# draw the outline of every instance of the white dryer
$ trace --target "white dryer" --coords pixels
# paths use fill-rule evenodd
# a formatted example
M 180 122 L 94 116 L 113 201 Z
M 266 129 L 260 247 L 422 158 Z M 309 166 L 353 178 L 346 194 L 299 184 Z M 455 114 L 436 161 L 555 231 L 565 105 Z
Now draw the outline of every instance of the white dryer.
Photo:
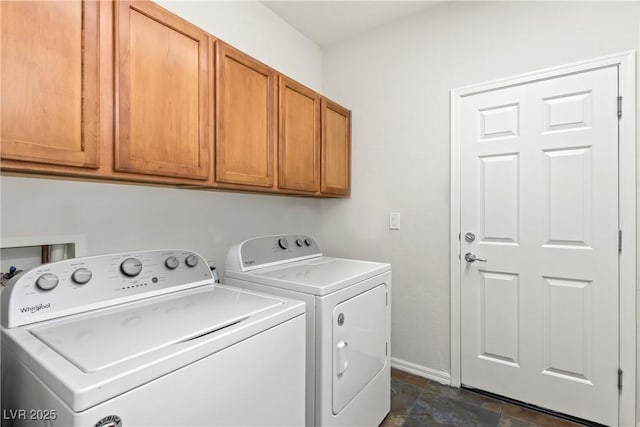
M 305 372 L 304 303 L 215 284 L 210 270 L 203 258 L 188 250 L 161 250 L 71 259 L 41 266 L 14 279 L 2 294 L 2 417 L 5 425 L 88 426 L 239 426 L 258 425 L 287 426 L 304 424 L 304 378 Z
M 306 301 L 307 365 L 306 426 L 378 426 L 390 410 L 390 314 L 391 268 L 389 264 L 328 257 L 324 257 L 316 241 L 307 235 L 281 235 L 249 239 L 231 248 L 227 255 L 224 284 Z

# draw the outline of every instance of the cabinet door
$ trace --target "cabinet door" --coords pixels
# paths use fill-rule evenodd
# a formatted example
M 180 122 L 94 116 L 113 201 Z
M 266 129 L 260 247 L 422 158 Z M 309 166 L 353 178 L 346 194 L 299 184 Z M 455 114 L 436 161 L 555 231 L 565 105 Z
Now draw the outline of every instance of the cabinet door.
M 322 144 L 321 167 L 321 192 L 330 195 L 350 195 L 351 173 L 350 174 L 351 158 L 351 130 L 350 111 L 328 100 L 323 98 L 322 103 Z
M 279 139 L 278 143 L 279 159 L 279 174 L 278 187 L 284 189 L 312 192 L 319 192 L 320 165 L 320 96 L 313 91 L 281 75 L 279 81 Z
M 98 167 L 98 134 L 99 92 L 98 53 L 99 38 L 98 25 L 99 3 L 92 1 L 1 1 L 0 6 L 1 26 L 0 119 L 1 157 L 7 159 L 52 164 L 94 168 Z
M 216 157 L 215 180 L 222 183 L 269 187 L 274 186 L 274 148 L 276 136 L 276 100 L 275 96 L 276 84 L 275 71 L 247 55 L 223 43 L 217 42 L 216 126 Z
M 136 2 L 121 1 L 115 2 L 116 28 L 116 129 L 115 170 L 155 175 L 199 179 L 207 179 L 209 175 L 208 90 L 208 51 L 209 39 L 205 32 L 151 2 L 144 1 Z

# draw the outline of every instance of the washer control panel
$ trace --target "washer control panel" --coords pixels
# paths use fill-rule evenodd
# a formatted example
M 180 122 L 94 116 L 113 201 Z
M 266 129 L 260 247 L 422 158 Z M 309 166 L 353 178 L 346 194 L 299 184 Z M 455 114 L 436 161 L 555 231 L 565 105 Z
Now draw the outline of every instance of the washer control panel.
M 2 326 L 13 327 L 127 302 L 214 282 L 210 269 L 205 260 L 194 252 L 182 250 L 159 250 L 155 251 L 133 252 L 71 259 L 43 265 L 13 278 L 2 293 Z
M 241 266 L 243 271 L 269 266 L 300 259 L 305 259 L 322 256 L 321 251 L 317 243 L 312 237 L 305 235 L 281 235 L 277 236 L 267 236 L 250 239 L 243 242 L 239 245 L 239 253 Z

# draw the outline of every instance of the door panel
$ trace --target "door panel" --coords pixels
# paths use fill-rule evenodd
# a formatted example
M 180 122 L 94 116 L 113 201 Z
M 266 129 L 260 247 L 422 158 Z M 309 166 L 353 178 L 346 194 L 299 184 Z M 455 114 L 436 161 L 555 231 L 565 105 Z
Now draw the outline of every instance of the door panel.
M 460 105 L 461 233 L 473 232 L 477 238 L 470 242 L 462 238 L 461 293 L 461 378 L 463 384 L 608 425 L 617 425 L 618 403 L 617 377 L 618 361 L 618 170 L 617 67 L 607 67 L 464 96 Z M 485 261 L 466 262 L 464 257 L 469 251 Z
M 1 51 L 0 96 L 2 103 L 0 118 L 1 131 L 2 158 L 59 165 L 98 168 L 98 129 L 99 83 L 98 61 L 99 43 L 98 23 L 99 13 L 98 2 L 86 1 L 47 2 L 42 1 L 3 1 L 0 5 Z
M 387 291 L 386 285 L 382 284 L 337 305 L 333 311 L 333 381 L 332 406 L 334 415 L 339 413 L 354 398 L 362 391 L 365 387 L 385 366 L 387 350 L 386 333 L 387 309 L 386 311 Z
M 349 195 L 351 182 L 351 115 L 350 111 L 328 100 L 323 98 L 321 103 L 322 127 L 321 170 L 321 192 L 326 194 L 339 195 Z
M 150 2 L 133 2 L 121 1 L 116 3 L 117 59 L 117 93 L 115 170 L 122 171 L 205 180 L 210 173 L 208 121 L 208 57 L 209 41 L 205 32 Z
M 591 147 L 578 148 L 544 151 L 544 187 L 545 219 L 544 223 L 545 239 L 545 245 L 568 245 L 588 247 L 592 226 L 591 222 L 592 198 Z
M 518 204 L 519 196 L 518 179 L 518 154 L 508 154 L 495 156 L 487 156 L 479 158 L 480 164 L 479 170 L 480 195 L 480 224 L 479 234 L 482 242 L 507 243 L 518 244 Z
M 519 104 L 516 103 L 511 105 L 487 108 L 478 110 L 479 116 L 479 141 L 485 141 L 517 137 L 519 133 Z
M 276 122 L 277 100 L 275 96 L 277 82 L 275 72 L 265 65 L 226 44 L 217 42 L 216 127 L 216 161 L 215 178 L 217 182 L 265 187 L 272 187 L 274 183 L 274 170 L 275 164 L 274 155 L 276 136 Z
M 586 281 L 543 277 L 544 299 L 544 374 L 561 376 L 569 380 L 575 380 L 592 385 L 591 379 L 591 344 L 593 332 L 592 323 L 592 302 L 591 298 L 592 288 L 590 281 Z
M 320 165 L 320 96 L 311 90 L 283 76 L 279 76 L 279 95 L 280 99 L 279 118 L 279 175 L 278 186 L 281 188 L 302 191 L 315 192 L 319 191 Z
M 592 108 L 592 103 L 591 90 L 578 93 L 550 97 L 543 100 L 544 110 L 544 128 L 545 132 L 550 132 L 584 128 L 589 127 L 591 122 Z
M 479 342 L 481 347 L 478 352 L 481 357 L 517 366 L 519 359 L 519 305 L 518 301 L 519 287 L 519 275 L 494 272 L 481 271 L 480 289 L 481 295 L 478 327 L 480 338 Z

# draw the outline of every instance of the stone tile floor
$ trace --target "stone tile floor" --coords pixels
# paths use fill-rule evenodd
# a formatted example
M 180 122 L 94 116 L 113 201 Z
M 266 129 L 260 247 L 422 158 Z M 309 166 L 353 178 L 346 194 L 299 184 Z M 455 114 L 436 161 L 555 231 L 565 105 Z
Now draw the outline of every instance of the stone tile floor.
M 392 368 L 391 381 L 391 412 L 384 420 L 380 427 L 401 427 L 453 426 L 457 427 L 470 426 L 521 427 L 576 427 L 581 425 L 516 405 L 477 394 L 469 391 L 448 386 Z

